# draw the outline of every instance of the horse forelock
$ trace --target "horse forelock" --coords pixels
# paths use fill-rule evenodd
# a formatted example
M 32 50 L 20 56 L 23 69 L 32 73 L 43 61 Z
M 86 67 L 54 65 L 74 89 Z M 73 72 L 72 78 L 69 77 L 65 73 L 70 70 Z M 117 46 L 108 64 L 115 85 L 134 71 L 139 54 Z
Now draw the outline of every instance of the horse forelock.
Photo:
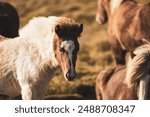
M 79 26 L 80 24 L 76 22 L 72 19 L 63 17 L 59 17 L 56 22 L 55 24 L 56 25 L 54 26 L 59 25 L 62 31 L 62 35 L 61 33 L 62 37 L 68 37 L 66 38 L 64 39 L 74 39 L 78 37 L 79 36 L 81 35 L 77 32 L 79 32 Z M 74 38 L 69 38 L 71 37 L 76 37 Z
M 55 18 L 55 23 L 54 21 L 53 28 L 54 28 L 58 25 L 60 26 L 63 31 L 62 36 L 64 37 L 63 40 L 59 39 L 61 37 L 59 37 L 55 35 L 54 38 L 54 43 L 58 43 L 57 41 L 61 42 L 61 45 L 59 46 L 69 45 L 73 45 L 75 44 L 73 39 L 77 38 L 79 35 L 76 34 L 79 28 L 79 23 L 78 23 L 74 20 L 69 18 L 63 17 L 59 17 Z M 51 19 L 50 20 L 55 17 L 51 16 L 47 18 Z M 65 47 L 69 49 L 65 49 L 69 51 L 70 47 Z M 71 46 L 71 47 L 75 48 L 72 46 Z

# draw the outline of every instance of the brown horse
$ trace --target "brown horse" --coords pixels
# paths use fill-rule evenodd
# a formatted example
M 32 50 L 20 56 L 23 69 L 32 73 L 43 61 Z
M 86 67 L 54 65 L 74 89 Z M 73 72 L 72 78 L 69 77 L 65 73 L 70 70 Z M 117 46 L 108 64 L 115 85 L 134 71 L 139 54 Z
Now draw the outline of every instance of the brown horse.
M 8 3 L 2 2 L 0 2 L 0 35 L 2 35 L 9 38 L 13 38 L 18 36 L 19 24 L 19 16 L 16 10 L 13 6 Z
M 107 22 L 108 19 L 108 28 L 109 40 L 111 44 L 114 55 L 115 60 L 117 64 L 125 64 L 125 56 L 127 51 L 133 52 L 134 49 L 139 46 L 150 41 L 150 3 L 144 5 L 140 4 L 133 0 L 98 0 L 98 9 L 96 17 L 96 21 L 97 21 L 101 24 L 103 24 Z
M 135 56 L 131 59 L 130 59 L 128 64 L 126 68 L 126 66 L 117 66 L 114 68 L 105 70 L 101 72 L 98 76 L 96 80 L 96 95 L 97 99 L 102 99 L 119 100 L 126 100 L 133 99 L 131 100 L 138 99 L 150 99 L 150 91 L 147 90 L 150 89 L 149 81 L 150 79 L 150 61 L 149 63 L 150 57 L 150 45 L 145 45 L 139 48 L 134 51 Z

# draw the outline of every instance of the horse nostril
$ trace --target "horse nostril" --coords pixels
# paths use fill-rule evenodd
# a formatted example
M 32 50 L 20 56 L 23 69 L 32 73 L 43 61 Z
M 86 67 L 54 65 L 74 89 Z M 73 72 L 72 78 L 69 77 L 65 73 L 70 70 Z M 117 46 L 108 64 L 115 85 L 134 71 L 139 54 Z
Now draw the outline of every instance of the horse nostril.
M 66 77 L 69 81 L 70 77 L 69 72 L 67 74 L 66 72 Z

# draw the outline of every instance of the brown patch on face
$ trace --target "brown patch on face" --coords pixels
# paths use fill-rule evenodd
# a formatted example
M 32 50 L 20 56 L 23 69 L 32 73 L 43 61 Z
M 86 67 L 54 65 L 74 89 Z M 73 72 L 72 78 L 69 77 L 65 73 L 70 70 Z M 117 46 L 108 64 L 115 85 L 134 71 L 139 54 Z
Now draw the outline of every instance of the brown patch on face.
M 78 38 L 83 30 L 83 24 L 67 24 L 69 25 L 64 24 L 60 24 L 55 27 L 55 31 L 59 38 L 61 38 L 63 40 L 73 40 Z

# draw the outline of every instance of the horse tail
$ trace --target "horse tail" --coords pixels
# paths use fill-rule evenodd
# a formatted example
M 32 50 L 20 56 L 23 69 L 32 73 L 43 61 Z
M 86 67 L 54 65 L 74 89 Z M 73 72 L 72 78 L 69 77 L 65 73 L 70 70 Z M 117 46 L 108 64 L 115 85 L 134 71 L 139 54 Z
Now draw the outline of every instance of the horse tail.
M 144 46 L 149 48 L 143 48 L 141 47 L 134 51 L 135 56 L 134 57 L 134 58 L 129 60 L 127 67 L 126 74 L 126 82 L 128 86 L 128 87 L 132 87 L 135 83 L 137 83 L 141 80 L 147 76 L 150 71 L 149 68 L 150 70 L 150 44 L 149 46 L 145 45 L 147 46 Z

